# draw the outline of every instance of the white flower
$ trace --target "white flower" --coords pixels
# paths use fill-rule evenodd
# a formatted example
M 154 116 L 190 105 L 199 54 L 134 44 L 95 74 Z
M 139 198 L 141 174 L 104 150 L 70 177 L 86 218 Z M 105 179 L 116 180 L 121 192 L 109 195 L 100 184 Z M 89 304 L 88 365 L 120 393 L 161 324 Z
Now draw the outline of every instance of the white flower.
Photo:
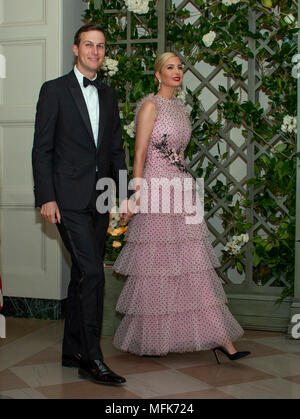
M 292 13 L 289 13 L 288 15 L 284 17 L 284 21 L 288 24 L 290 24 L 294 23 L 295 19 L 295 18 Z
M 239 3 L 241 1 L 239 0 L 222 0 L 222 4 L 225 4 L 223 5 L 228 6 Z
M 242 247 L 238 245 L 234 242 L 228 242 L 224 248 L 224 250 L 230 254 L 235 255 L 239 253 L 241 248 Z
M 124 128 L 128 135 L 132 138 L 134 138 L 135 134 L 135 123 L 133 120 L 129 125 L 125 125 Z
M 117 206 L 113 206 L 111 209 L 110 214 L 110 226 L 112 230 L 113 230 L 118 227 L 118 225 L 120 221 L 119 208 Z
M 103 61 L 102 66 L 101 68 L 110 76 L 114 76 L 118 71 L 118 61 L 107 57 L 105 57 Z
M 149 9 L 149 0 L 125 0 L 125 4 L 128 9 L 128 11 L 133 12 L 139 14 L 143 14 L 148 13 Z
M 246 234 L 242 234 L 238 236 L 233 236 L 233 241 L 236 242 L 245 242 L 245 243 L 249 241 L 249 237 L 248 233 Z
M 297 133 L 297 118 L 289 115 L 286 115 L 283 120 L 283 122 L 281 126 L 281 131 L 285 132 L 286 133 Z
M 296 54 L 292 57 L 291 61 L 294 63 L 298 63 L 300 60 L 300 54 Z
M 119 223 L 120 222 L 116 219 L 112 218 L 111 222 L 110 223 L 111 230 L 113 230 L 117 228 Z
M 140 38 L 144 36 L 147 36 L 148 34 L 147 30 L 144 27 L 140 26 L 136 26 L 137 34 L 138 32 L 138 37 Z
M 202 37 L 202 41 L 203 41 L 206 47 L 210 47 L 213 43 L 216 36 L 216 33 L 213 31 L 211 31 L 209 32 Z
M 232 238 L 232 241 L 227 243 L 224 248 L 224 251 L 232 255 L 234 255 L 239 254 L 242 246 L 249 241 L 249 236 L 247 232 L 246 234 L 242 234 L 238 236 L 234 235 Z
M 249 237 L 248 233 L 244 234 L 240 234 L 242 235 L 240 236 L 243 242 L 245 243 L 249 241 Z
M 247 243 L 249 240 L 249 236 L 247 232 L 246 234 L 242 234 L 238 236 L 233 236 L 233 240 L 234 242 L 239 244 L 242 243 Z

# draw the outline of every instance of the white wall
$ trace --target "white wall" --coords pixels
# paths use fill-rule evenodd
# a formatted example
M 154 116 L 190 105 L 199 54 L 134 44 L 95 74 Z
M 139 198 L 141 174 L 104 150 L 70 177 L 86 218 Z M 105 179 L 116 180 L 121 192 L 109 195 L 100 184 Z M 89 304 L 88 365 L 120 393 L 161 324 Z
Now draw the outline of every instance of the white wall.
M 33 138 L 36 103 L 41 85 L 44 81 L 55 78 L 71 70 L 73 63 L 73 57 L 71 49 L 74 33 L 82 24 L 82 14 L 87 5 L 80 0 L 0 0 L 0 53 L 6 57 L 6 79 L 0 80 L 0 233 L 2 244 L 0 255 L 0 272 L 3 279 L 4 296 L 61 299 L 65 297 L 68 280 L 68 267 L 62 251 L 55 226 L 49 225 L 42 220 L 38 210 L 34 209 L 33 184 L 31 162 L 31 151 Z

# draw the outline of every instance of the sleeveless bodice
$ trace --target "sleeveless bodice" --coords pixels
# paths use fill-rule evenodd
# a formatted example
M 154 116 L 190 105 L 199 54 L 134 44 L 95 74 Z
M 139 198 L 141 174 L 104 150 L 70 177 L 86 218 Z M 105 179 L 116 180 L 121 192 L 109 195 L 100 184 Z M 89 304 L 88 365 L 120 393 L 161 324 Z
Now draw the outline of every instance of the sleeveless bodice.
M 141 100 L 138 105 L 136 111 L 137 116 L 142 105 L 147 101 L 152 101 L 156 107 L 156 118 L 150 139 L 144 169 L 146 175 L 153 175 L 153 171 L 157 175 L 169 175 L 180 176 L 180 172 L 182 174 L 186 173 L 184 158 L 184 151 L 189 142 L 191 133 L 191 126 L 188 113 L 183 102 L 178 99 L 168 99 L 151 94 Z

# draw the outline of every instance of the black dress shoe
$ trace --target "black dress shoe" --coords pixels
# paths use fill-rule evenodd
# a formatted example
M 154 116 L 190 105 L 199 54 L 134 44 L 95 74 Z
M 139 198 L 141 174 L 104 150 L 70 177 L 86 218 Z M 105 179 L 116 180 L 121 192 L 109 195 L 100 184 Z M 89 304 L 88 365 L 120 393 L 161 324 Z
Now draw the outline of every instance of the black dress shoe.
M 74 367 L 79 368 L 80 364 L 81 355 L 79 354 L 71 354 L 73 355 L 66 354 L 62 354 L 62 366 L 67 367 Z
M 99 360 L 88 361 L 81 358 L 78 373 L 80 378 L 88 379 L 98 384 L 113 385 L 119 385 L 125 383 L 126 379 L 116 374 L 111 370 L 109 368 L 103 361 Z

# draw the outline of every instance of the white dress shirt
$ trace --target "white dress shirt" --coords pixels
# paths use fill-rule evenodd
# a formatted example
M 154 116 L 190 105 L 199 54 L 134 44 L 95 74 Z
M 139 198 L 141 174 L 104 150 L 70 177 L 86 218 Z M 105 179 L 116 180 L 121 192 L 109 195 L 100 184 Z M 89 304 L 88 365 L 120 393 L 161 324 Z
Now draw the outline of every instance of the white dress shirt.
M 84 76 L 78 69 L 76 65 L 74 67 L 74 72 L 80 85 L 87 107 L 90 120 L 94 137 L 95 144 L 97 148 L 98 141 L 99 121 L 99 102 L 98 91 L 95 86 L 89 85 L 86 87 L 83 86 L 83 80 Z M 92 80 L 94 80 L 98 77 L 94 77 L 96 78 Z

